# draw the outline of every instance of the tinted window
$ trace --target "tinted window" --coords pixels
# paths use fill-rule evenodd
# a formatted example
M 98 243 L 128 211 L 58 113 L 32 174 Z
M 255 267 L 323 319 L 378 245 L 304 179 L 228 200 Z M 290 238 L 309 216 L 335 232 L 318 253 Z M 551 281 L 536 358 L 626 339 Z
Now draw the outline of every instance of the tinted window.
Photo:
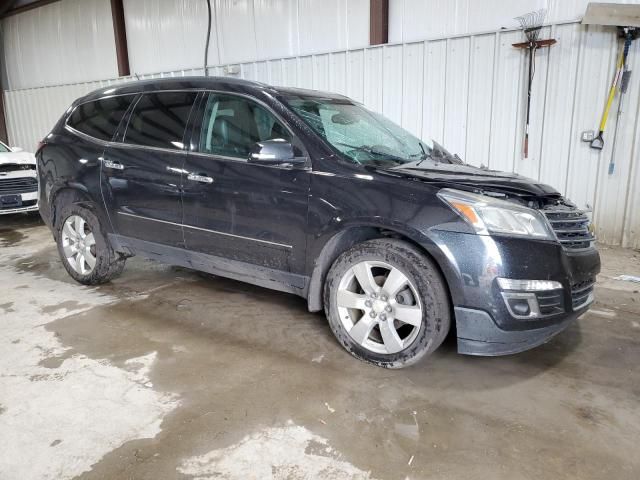
M 161 92 L 143 95 L 135 106 L 130 118 L 126 132 L 124 142 L 132 144 L 173 149 L 183 149 L 182 140 L 192 105 L 196 97 L 196 92 Z
M 96 138 L 107 141 L 112 140 L 120 122 L 129 106 L 136 96 L 118 96 L 85 103 L 76 108 L 68 121 L 69 126 L 81 132 Z
M 200 138 L 199 151 L 217 155 L 244 158 L 248 157 L 251 147 L 257 142 L 272 139 L 283 139 L 291 143 L 291 136 L 285 127 L 266 109 L 254 102 L 244 98 L 228 95 L 210 94 L 206 105 Z

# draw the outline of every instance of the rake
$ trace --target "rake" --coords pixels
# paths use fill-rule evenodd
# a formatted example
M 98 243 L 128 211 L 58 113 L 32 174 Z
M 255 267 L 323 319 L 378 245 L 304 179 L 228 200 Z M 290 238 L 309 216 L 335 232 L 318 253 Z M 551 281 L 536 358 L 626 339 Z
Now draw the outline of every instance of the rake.
M 529 135 L 530 117 L 531 101 L 533 80 L 535 73 L 535 55 L 538 48 L 549 47 L 557 42 L 555 39 L 538 40 L 540 32 L 546 16 L 547 9 L 541 9 L 515 18 L 520 23 L 527 41 L 513 44 L 515 48 L 526 48 L 528 52 L 528 80 L 527 103 L 524 141 L 523 150 L 524 158 L 528 158 Z

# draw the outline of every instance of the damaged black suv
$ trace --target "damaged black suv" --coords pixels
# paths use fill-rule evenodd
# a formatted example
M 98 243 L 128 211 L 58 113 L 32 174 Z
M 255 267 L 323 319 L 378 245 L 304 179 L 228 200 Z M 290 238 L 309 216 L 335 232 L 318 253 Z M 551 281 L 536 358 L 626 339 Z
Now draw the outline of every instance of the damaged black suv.
M 271 86 L 227 78 L 183 78 L 137 82 L 95 91 L 75 101 L 46 138 L 37 152 L 41 215 L 52 230 L 66 271 L 78 282 L 91 285 L 106 282 L 122 271 L 127 257 L 138 255 L 306 297 L 310 311 L 324 310 L 337 340 L 354 356 L 381 366 L 396 368 L 411 365 L 437 348 L 454 327 L 460 354 L 499 355 L 523 351 L 547 341 L 586 311 L 593 300 L 594 281 L 601 265 L 586 215 L 552 188 L 521 176 L 467 166 L 436 142 L 420 140 L 382 116 L 345 97 L 329 93 Z

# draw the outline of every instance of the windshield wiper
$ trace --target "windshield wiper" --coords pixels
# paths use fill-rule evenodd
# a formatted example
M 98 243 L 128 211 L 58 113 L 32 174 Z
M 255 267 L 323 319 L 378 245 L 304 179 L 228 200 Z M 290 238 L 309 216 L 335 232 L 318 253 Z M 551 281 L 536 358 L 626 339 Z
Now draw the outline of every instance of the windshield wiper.
M 385 152 L 377 150 L 368 145 L 358 146 L 352 145 L 341 142 L 335 142 L 335 144 L 347 147 L 357 151 L 360 151 L 374 155 L 381 156 L 394 160 L 401 163 L 406 163 L 406 158 L 395 155 Z

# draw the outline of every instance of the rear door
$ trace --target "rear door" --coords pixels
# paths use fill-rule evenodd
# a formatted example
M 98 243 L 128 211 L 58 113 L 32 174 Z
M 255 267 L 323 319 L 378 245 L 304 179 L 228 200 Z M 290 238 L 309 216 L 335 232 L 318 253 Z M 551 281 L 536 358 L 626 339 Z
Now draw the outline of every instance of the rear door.
M 198 92 L 189 91 L 167 91 L 141 94 L 120 130 L 118 141 L 105 149 L 102 162 L 102 187 L 104 198 L 114 229 L 118 234 L 136 239 L 178 247 L 183 247 L 182 218 L 183 214 L 181 196 L 182 174 L 186 157 L 184 142 L 185 130 Z
M 203 97 L 191 141 L 192 150 L 187 158 L 183 191 L 185 243 L 188 249 L 279 270 L 295 273 L 303 272 L 306 241 L 307 210 L 310 178 L 309 170 L 296 170 L 283 167 L 248 164 L 249 149 L 258 141 L 279 138 L 298 143 L 289 129 L 266 105 L 246 96 L 212 92 Z

